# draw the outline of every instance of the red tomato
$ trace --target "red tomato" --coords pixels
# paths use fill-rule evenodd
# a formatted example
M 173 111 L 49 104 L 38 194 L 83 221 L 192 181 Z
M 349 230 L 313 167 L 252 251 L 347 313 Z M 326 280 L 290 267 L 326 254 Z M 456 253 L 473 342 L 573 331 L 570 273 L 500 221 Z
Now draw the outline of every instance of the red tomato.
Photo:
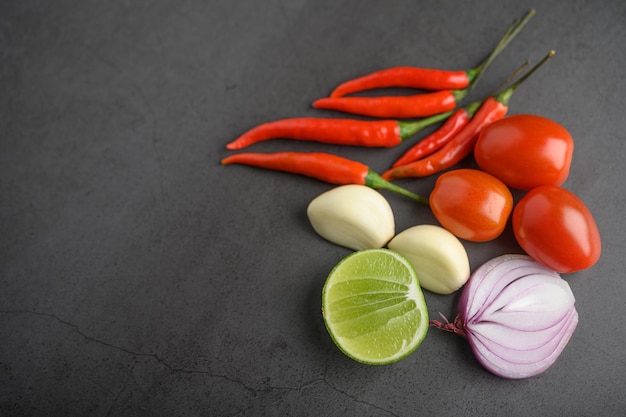
M 515 237 L 522 248 L 532 257 L 555 271 L 562 273 L 569 273 L 589 268 L 597 262 L 601 253 L 601 239 L 595 220 L 586 205 L 572 192 L 556 186 L 540 186 L 528 192 L 517 204 L 513 212 L 512 220 Z
M 480 242 L 491 240 L 499 236 L 503 231 L 513 206 L 512 192 L 500 181 L 491 175 L 481 171 L 472 169 L 460 169 L 443 173 L 437 180 L 434 188 L 429 198 L 431 210 L 442 226 L 458 237 L 466 240 Z
M 494 122 L 482 129 L 474 149 L 475 160 L 481 169 L 495 176 L 510 187 L 524 190 L 528 190 L 541 185 L 560 185 L 564 183 L 569 174 L 574 145 L 571 135 L 563 126 L 549 119 L 540 116 L 524 114 L 525 115 L 513 115 Z

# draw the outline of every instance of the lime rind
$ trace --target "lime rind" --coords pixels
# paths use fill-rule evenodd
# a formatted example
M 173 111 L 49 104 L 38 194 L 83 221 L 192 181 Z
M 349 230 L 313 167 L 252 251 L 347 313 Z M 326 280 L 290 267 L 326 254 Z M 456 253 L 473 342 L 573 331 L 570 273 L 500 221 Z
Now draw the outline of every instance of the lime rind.
M 344 354 L 359 362 L 367 364 L 387 364 L 395 362 L 407 356 L 419 347 L 426 335 L 428 328 L 428 315 L 424 298 L 418 279 L 412 266 L 402 255 L 388 249 L 368 249 L 355 252 L 342 259 L 330 273 L 322 292 L 322 310 L 326 327 L 333 341 Z

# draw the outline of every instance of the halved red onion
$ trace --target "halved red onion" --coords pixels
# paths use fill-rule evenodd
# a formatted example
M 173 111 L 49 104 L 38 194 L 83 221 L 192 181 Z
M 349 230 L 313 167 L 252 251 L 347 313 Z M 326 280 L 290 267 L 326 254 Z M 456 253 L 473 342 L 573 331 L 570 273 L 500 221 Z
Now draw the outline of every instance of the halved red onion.
M 527 255 L 503 255 L 488 261 L 474 272 L 464 288 L 458 306 L 458 314 L 454 322 L 445 324 L 432 320 L 433 324 L 456 333 L 466 336 L 476 357 L 485 368 L 496 375 L 511 379 L 520 379 L 534 376 L 543 372 L 555 362 L 569 341 L 578 323 L 578 314 L 575 308 L 575 298 L 568 284 L 555 272 L 538 263 Z

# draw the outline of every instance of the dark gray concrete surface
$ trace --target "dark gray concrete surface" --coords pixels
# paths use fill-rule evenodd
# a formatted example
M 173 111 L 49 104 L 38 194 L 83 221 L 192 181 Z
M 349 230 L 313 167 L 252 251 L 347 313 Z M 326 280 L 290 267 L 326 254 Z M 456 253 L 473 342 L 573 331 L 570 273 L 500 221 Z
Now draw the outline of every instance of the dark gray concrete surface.
M 625 136 L 626 3 L 622 1 L 349 1 L 181 1 L 7 0 L 0 3 L 0 416 L 503 416 L 617 416 L 626 411 L 625 296 L 626 199 Z M 566 276 L 576 296 L 581 323 L 556 365 L 537 378 L 510 382 L 487 373 L 475 360 L 465 340 L 433 328 L 418 351 L 396 364 L 380 367 L 359 365 L 341 354 L 327 335 L 320 313 L 320 293 L 327 273 L 349 251 L 324 241 L 313 232 L 304 213 L 309 201 L 332 186 L 305 178 L 239 166 L 220 166 L 226 143 L 260 122 L 295 116 L 336 116 L 310 108 L 312 100 L 327 95 L 340 81 L 394 64 L 463 70 L 478 64 L 495 44 L 508 24 L 534 7 L 538 14 L 495 62 L 470 98 L 484 97 L 526 59 L 536 62 L 553 48 L 558 54 L 513 95 L 509 112 L 542 114 L 565 125 L 577 142 L 571 173 L 565 187 L 579 195 L 595 214 L 604 243 L 602 259 L 592 269 Z M 362 149 L 278 140 L 250 147 L 250 151 L 320 150 L 362 161 L 381 172 L 411 144 L 392 149 Z M 385 192 L 393 208 L 398 231 L 419 223 L 436 223 L 427 208 Z M 465 243 L 473 268 L 496 255 L 519 251 L 509 226 L 501 238 L 485 244 Z M 454 316 L 457 296 L 426 294 L 430 314 Z M 399 181 L 415 192 L 428 194 L 435 179 Z

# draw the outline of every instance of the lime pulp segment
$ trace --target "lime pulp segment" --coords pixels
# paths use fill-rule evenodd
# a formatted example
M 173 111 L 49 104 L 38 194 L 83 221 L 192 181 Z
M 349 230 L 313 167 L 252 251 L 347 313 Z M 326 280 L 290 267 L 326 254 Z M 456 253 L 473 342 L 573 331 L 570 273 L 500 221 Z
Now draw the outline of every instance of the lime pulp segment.
M 396 252 L 386 249 L 368 249 L 352 253 L 339 262 L 331 272 L 324 287 L 322 295 L 322 310 L 326 326 L 334 342 L 346 355 L 359 362 L 370 364 L 386 364 L 400 360 L 415 350 L 422 342 L 428 329 L 428 315 L 423 295 L 415 271 L 409 262 Z

